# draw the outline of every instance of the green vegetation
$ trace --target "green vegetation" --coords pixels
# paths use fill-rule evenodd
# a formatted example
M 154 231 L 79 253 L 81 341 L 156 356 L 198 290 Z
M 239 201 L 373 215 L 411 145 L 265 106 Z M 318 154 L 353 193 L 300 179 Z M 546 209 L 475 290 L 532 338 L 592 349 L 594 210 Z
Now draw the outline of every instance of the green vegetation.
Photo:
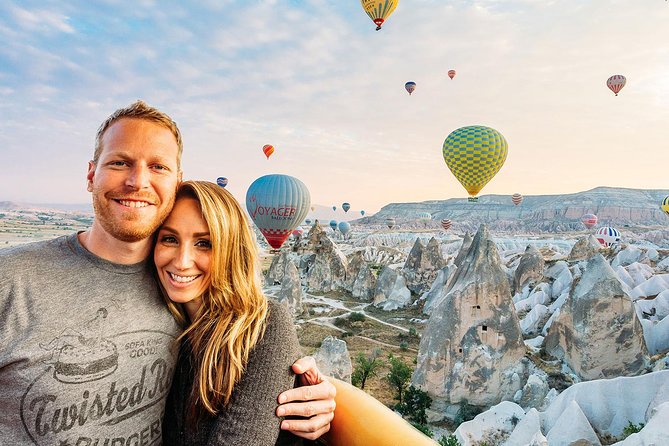
M 391 352 L 388 357 L 388 361 L 390 365 L 390 370 L 385 378 L 396 392 L 395 399 L 398 400 L 400 405 L 402 404 L 402 400 L 410 379 L 412 371 L 401 359 L 394 357 Z
M 366 317 L 363 313 L 357 312 L 352 312 L 349 316 L 349 320 L 352 322 L 364 321 L 366 318 Z
M 460 407 L 454 421 L 457 426 L 464 422 L 472 420 L 475 416 L 481 413 L 481 408 L 467 403 L 469 402 L 465 399 L 460 402 Z
M 460 446 L 460 444 L 455 436 L 455 435 L 452 434 L 448 436 L 449 437 L 443 436 L 439 441 L 439 445 L 442 446 Z
M 427 425 L 411 422 L 412 426 L 413 426 L 424 434 L 429 437 L 432 437 L 433 433 L 432 432 Z
M 645 425 L 644 423 L 640 423 L 636 425 L 630 421 L 629 421 L 627 426 L 623 429 L 623 439 L 631 435 L 632 434 L 637 433 L 641 431 Z
M 427 424 L 426 409 L 430 407 L 432 400 L 426 392 L 410 385 L 404 394 L 403 402 L 396 406 L 396 410 L 406 417 L 410 422 L 423 425 Z
M 376 376 L 378 368 L 383 364 L 382 360 L 378 358 L 380 351 L 379 349 L 375 349 L 368 357 L 364 353 L 359 352 L 354 361 L 355 362 L 354 369 L 351 376 L 351 380 L 353 385 L 364 389 L 365 384 L 367 379 Z

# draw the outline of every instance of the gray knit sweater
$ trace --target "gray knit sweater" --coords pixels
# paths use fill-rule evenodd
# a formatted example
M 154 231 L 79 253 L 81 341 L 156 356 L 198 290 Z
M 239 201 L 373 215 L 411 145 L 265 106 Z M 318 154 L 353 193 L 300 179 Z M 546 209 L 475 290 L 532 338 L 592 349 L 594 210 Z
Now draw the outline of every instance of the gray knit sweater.
M 301 354 L 292 318 L 285 306 L 270 299 L 266 331 L 263 337 L 251 352 L 246 370 L 235 387 L 229 404 L 221 410 L 216 417 L 206 416 L 193 426 L 187 422 L 191 388 L 194 381 L 194 372 L 191 366 L 191 357 L 187 342 L 182 347 L 172 386 L 167 402 L 163 426 L 163 441 L 165 446 L 177 445 L 182 446 L 222 445 L 230 446 L 301 445 L 301 440 L 289 433 L 280 430 L 281 419 L 275 415 L 278 394 L 294 386 L 294 376 L 290 369 L 291 365 Z

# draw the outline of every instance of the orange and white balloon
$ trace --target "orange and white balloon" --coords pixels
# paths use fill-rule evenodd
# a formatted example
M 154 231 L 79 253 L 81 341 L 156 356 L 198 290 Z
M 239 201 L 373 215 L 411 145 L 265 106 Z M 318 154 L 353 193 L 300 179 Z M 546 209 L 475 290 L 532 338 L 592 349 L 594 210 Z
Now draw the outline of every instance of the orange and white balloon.
M 451 228 L 452 223 L 450 219 L 442 219 L 441 221 L 441 225 L 444 230 L 447 230 Z
M 271 145 L 264 145 L 262 149 L 263 151 L 263 152 L 267 158 L 268 159 L 274 152 L 274 147 Z
M 521 204 L 523 200 L 523 196 L 522 195 L 518 193 L 514 193 L 511 198 L 514 205 L 517 206 Z
M 448 75 L 451 80 L 455 77 L 456 73 L 456 71 L 452 69 L 448 71 Z

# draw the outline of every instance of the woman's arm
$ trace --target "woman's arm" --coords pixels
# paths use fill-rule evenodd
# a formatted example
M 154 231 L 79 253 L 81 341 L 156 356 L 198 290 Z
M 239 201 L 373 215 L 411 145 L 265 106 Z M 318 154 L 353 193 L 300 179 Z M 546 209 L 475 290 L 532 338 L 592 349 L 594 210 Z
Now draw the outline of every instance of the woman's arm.
M 286 432 L 280 432 L 281 418 L 276 416 L 277 396 L 283 391 L 293 387 L 295 379 L 290 366 L 301 354 L 292 318 L 284 305 L 270 300 L 266 331 L 263 337 L 251 353 L 245 372 L 235 387 L 229 404 L 216 417 L 207 445 L 244 446 L 261 446 L 301 444 L 297 438 Z M 276 443 L 280 433 L 282 442 Z

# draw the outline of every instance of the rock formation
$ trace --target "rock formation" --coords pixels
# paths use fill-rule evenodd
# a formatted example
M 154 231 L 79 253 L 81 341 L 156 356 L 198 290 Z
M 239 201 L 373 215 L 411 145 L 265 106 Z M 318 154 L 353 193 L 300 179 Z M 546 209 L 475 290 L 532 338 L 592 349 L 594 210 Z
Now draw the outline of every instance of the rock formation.
M 429 241 L 427 246 L 423 246 L 419 238 L 417 238 L 407 258 L 402 271 L 407 283 L 407 287 L 413 294 L 420 294 L 427 290 L 436 278 L 439 271 L 446 263 L 441 254 L 439 242 L 433 237 Z
M 461 247 L 454 261 L 455 265 L 459 267 L 466 256 L 469 249 L 471 245 L 473 239 L 471 234 L 468 231 L 463 238 Z
M 303 313 L 304 309 L 302 303 L 304 292 L 302 288 L 300 278 L 296 267 L 291 261 L 285 262 L 285 269 L 281 283 L 281 288 L 276 298 L 277 300 L 286 304 L 294 317 L 298 316 Z
M 313 355 L 320 370 L 324 375 L 329 376 L 351 383 L 352 365 L 346 342 L 342 340 L 328 336 L 323 341 L 320 347 Z
M 356 251 L 347 257 L 348 267 L 347 276 L 345 282 L 346 290 L 350 292 L 354 297 L 364 301 L 370 301 L 373 297 L 374 291 L 376 284 L 376 278 L 364 256 L 363 251 Z
M 266 280 L 267 285 L 271 286 L 274 285 L 281 284 L 283 279 L 284 273 L 286 269 L 286 264 L 294 262 L 294 255 L 288 250 L 281 250 L 280 253 L 274 255 L 270 266 L 267 273 Z
M 643 369 L 647 353 L 640 324 L 636 316 L 631 302 L 615 272 L 600 253 L 589 260 L 583 275 L 550 328 L 546 340 L 546 350 L 554 356 L 565 361 L 581 378 L 587 380 L 599 378 L 633 374 L 637 373 Z
M 515 272 L 513 282 L 513 292 L 519 292 L 526 284 L 537 283 L 543 279 L 545 261 L 541 253 L 532 245 L 528 245 L 520 260 Z
M 416 369 L 412 379 L 413 384 L 428 392 L 434 404 L 456 404 L 466 400 L 472 405 L 489 406 L 511 398 L 522 386 L 518 372 L 522 373 L 524 365 L 521 361 L 525 352 L 518 318 L 513 307 L 509 284 L 496 247 L 486 227 L 482 225 L 471 243 L 470 248 L 449 284 L 444 300 L 432 313 L 420 343 Z
M 598 253 L 601 248 L 601 244 L 597 240 L 594 235 L 590 234 L 590 235 L 578 238 L 576 242 L 568 256 L 568 260 L 571 261 L 586 260 Z
M 388 311 L 408 306 L 411 302 L 411 294 L 406 286 L 404 278 L 402 274 L 388 267 L 384 267 L 381 271 L 378 278 L 373 301 L 374 305 Z
M 320 232 L 314 231 L 315 226 L 309 233 L 309 240 L 312 240 L 312 231 L 318 234 L 318 238 L 314 242 L 314 251 L 316 255 L 314 262 L 307 272 L 307 283 L 308 291 L 313 292 L 327 292 L 345 288 L 345 281 L 347 273 L 347 260 L 345 256 L 321 229 Z
M 425 301 L 423 309 L 423 314 L 431 314 L 433 309 L 437 307 L 442 302 L 446 295 L 445 292 L 447 290 L 449 281 L 454 275 L 454 274 L 458 267 L 454 264 L 450 264 L 440 270 L 430 288 L 431 289 L 422 295 L 420 299 Z

